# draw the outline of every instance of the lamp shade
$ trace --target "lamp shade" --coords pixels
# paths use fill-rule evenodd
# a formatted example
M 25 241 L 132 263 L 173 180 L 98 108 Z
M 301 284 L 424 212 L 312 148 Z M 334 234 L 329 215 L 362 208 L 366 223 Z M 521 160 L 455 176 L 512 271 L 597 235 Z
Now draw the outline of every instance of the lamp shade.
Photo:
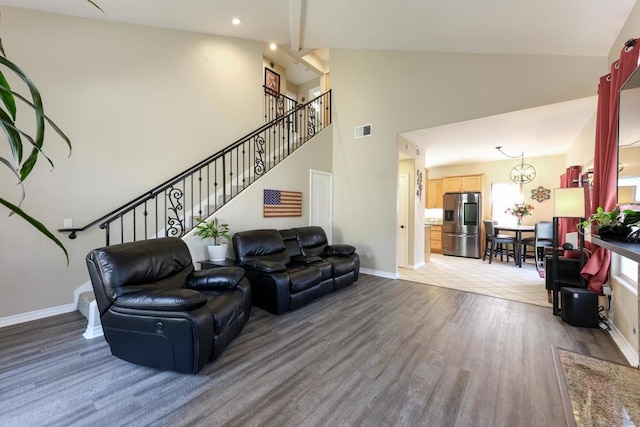
M 585 216 L 585 191 L 583 187 L 574 187 L 572 188 L 560 188 L 554 189 L 554 216 L 557 217 L 580 218 Z

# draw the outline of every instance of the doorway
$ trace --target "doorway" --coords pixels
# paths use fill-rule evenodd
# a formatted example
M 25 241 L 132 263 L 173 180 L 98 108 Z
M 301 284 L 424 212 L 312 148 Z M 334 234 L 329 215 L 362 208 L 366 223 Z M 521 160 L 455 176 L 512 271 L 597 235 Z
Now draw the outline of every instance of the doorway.
M 397 242 L 397 252 L 398 266 L 406 268 L 408 264 L 408 234 L 407 234 L 409 222 L 409 174 L 399 174 L 398 193 L 398 216 L 397 233 L 398 237 Z
M 310 225 L 315 226 L 319 226 L 324 229 L 327 236 L 328 243 L 332 244 L 332 173 L 311 169 L 310 172 Z

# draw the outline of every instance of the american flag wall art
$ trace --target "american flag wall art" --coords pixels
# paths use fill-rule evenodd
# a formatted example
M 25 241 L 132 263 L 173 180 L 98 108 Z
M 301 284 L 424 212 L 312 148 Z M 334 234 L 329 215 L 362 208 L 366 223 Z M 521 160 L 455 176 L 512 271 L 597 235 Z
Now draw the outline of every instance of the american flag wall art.
M 302 193 L 290 191 L 272 190 L 265 189 L 264 192 L 263 217 L 295 217 L 302 216 Z

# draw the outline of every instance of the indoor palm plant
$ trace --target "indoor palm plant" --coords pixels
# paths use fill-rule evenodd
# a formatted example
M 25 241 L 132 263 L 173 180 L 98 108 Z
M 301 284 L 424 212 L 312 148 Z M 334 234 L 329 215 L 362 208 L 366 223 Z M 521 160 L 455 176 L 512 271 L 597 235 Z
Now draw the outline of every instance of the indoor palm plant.
M 67 251 L 63 244 L 39 221 L 24 211 L 21 206 L 25 197 L 24 182 L 30 174 L 35 166 L 39 155 L 43 156 L 53 168 L 53 162 L 44 154 L 44 142 L 46 123 L 63 139 L 71 153 L 71 143 L 69 139 L 55 123 L 45 114 L 43 102 L 40 92 L 30 78 L 14 63 L 8 59 L 0 39 L 0 126 L 6 138 L 11 153 L 10 157 L 0 157 L 0 163 L 10 170 L 15 177 L 21 191 L 20 201 L 12 202 L 0 196 L 0 204 L 9 209 L 11 215 L 15 214 L 22 218 L 51 240 L 64 251 L 68 263 L 69 259 Z M 28 111 L 32 112 L 35 123 L 18 124 L 17 120 L 18 112 L 18 105 L 23 106 Z M 5 75 L 10 75 L 20 80 L 28 92 L 27 96 L 20 94 L 11 87 Z M 101 10 L 99 6 L 91 0 L 86 1 Z
M 220 261 L 226 259 L 227 245 L 222 243 L 222 238 L 227 240 L 230 239 L 229 233 L 230 229 L 228 224 L 219 222 L 219 221 L 216 217 L 209 221 L 199 218 L 197 218 L 198 224 L 195 228 L 195 235 L 199 236 L 204 240 L 209 239 L 208 249 L 210 260 L 215 261 Z

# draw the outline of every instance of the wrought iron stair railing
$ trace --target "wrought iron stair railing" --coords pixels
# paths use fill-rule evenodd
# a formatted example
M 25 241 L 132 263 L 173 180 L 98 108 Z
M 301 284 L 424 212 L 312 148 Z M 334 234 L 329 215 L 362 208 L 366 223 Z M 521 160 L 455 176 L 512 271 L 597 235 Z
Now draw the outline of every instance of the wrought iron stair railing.
M 81 228 L 64 228 L 57 231 L 69 233 L 69 238 L 74 239 L 77 234 L 97 225 L 105 231 L 105 245 L 169 236 L 181 237 L 191 230 L 197 223 L 196 219 L 209 217 L 254 182 L 300 147 L 318 132 L 331 123 L 331 90 L 306 103 L 298 105 L 288 112 L 284 112 L 263 126 L 186 170 Z

